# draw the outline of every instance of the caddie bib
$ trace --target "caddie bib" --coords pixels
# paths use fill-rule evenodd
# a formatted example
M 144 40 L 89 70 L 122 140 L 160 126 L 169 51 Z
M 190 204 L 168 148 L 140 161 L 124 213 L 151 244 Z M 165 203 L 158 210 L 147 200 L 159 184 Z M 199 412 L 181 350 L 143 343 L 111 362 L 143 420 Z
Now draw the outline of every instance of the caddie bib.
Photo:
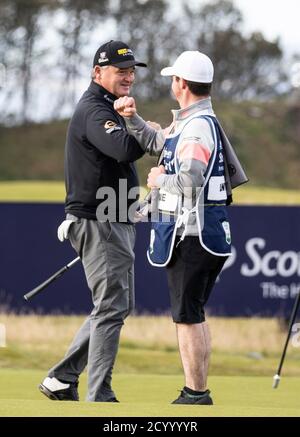
M 150 245 L 147 254 L 150 264 L 157 267 L 167 266 L 172 256 L 177 229 L 183 225 L 185 229 L 190 213 L 196 213 L 200 244 L 210 253 L 220 256 L 227 256 L 231 254 L 231 237 L 226 205 L 227 197 L 225 182 L 225 176 L 223 148 L 216 117 L 203 115 L 193 118 L 203 118 L 209 123 L 215 146 L 204 175 L 205 179 L 197 198 L 195 207 L 190 210 L 182 207 L 183 201 L 182 196 L 172 194 L 160 188 L 157 203 L 157 216 L 151 227 Z M 179 135 L 166 138 L 163 150 L 163 163 L 166 174 L 176 174 L 179 170 L 179 164 L 177 156 L 178 142 L 182 131 L 191 120 L 181 128 Z M 186 236 L 184 229 L 181 240 Z

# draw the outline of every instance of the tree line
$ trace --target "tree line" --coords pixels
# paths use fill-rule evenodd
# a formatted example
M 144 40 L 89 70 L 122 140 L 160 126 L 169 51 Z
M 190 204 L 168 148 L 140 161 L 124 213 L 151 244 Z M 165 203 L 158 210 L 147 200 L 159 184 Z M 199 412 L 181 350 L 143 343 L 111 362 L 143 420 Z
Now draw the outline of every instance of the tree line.
M 42 104 L 45 113 L 40 118 L 50 120 L 61 118 L 73 108 L 78 96 L 78 84 L 90 74 L 92 58 L 99 45 L 110 39 L 121 39 L 132 47 L 137 58 L 148 63 L 148 69 L 139 69 L 133 94 L 140 98 L 157 99 L 169 95 L 169 81 L 159 75 L 160 70 L 174 60 L 182 50 L 200 50 L 211 57 L 215 66 L 215 78 L 213 86 L 213 97 L 221 100 L 268 99 L 288 90 L 289 84 L 282 63 L 283 54 L 279 40 L 269 41 L 259 32 L 244 35 L 242 12 L 229 0 L 217 0 L 191 5 L 190 0 L 183 0 L 179 3 L 180 11 L 175 11 L 172 0 L 0 0 L 0 64 L 5 73 L 5 81 L 0 86 L 0 122 L 8 124 L 23 123 L 37 119 Z

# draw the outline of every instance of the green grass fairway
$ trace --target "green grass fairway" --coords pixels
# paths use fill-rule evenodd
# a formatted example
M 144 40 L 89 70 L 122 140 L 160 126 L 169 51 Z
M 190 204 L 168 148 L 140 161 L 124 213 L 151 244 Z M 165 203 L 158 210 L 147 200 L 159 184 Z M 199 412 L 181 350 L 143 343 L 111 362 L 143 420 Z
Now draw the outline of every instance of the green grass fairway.
M 0 181 L 0 202 L 64 202 L 65 196 L 65 188 L 63 181 L 23 181 Z M 300 194 L 299 190 L 288 190 L 276 188 L 252 186 L 251 184 L 247 184 L 233 191 L 234 197 L 234 204 L 239 205 L 248 204 L 277 205 L 300 205 Z
M 272 377 L 229 377 L 214 376 L 209 379 L 209 384 L 215 404 L 214 406 L 178 406 L 169 404 L 178 394 L 178 390 L 182 385 L 182 377 L 170 375 L 147 375 L 115 374 L 114 379 L 114 387 L 121 404 L 90 403 L 84 402 L 57 402 L 51 401 L 38 392 L 37 386 L 45 375 L 43 371 L 27 370 L 13 370 L 5 369 L 0 371 L 0 416 L 96 416 L 100 417 L 111 416 L 126 417 L 130 416 L 159 417 L 183 416 L 181 417 L 215 416 L 300 416 L 300 404 L 299 400 L 300 386 L 300 378 L 284 377 L 276 390 L 272 389 Z M 86 385 L 86 375 L 83 374 L 80 387 L 80 397 L 84 400 Z
M 0 201 L 3 202 L 64 202 L 65 198 L 65 189 L 63 181 L 0 181 Z

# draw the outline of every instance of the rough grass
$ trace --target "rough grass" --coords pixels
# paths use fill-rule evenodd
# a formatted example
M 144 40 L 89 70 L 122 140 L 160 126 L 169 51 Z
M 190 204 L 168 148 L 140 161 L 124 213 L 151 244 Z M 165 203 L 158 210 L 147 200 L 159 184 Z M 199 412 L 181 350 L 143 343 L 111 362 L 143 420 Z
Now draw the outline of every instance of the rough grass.
M 273 375 L 276 370 L 286 335 L 276 319 L 265 319 L 255 318 L 243 319 L 217 318 L 213 317 L 209 319 L 213 342 L 213 352 L 211 362 L 210 375 Z M 85 318 L 78 316 L 50 316 L 1 314 L 0 322 L 6 326 L 7 336 L 7 348 L 0 348 L 0 364 L 2 368 L 26 368 L 47 369 L 62 357 L 74 334 Z M 122 330 L 120 348 L 115 368 L 116 372 L 138 373 L 177 374 L 182 373 L 178 352 L 174 326 L 170 318 L 166 316 L 137 316 L 128 318 Z M 284 375 L 300 376 L 300 350 L 290 345 L 284 368 Z
M 113 381 L 113 387 L 120 401 L 120 404 L 101 404 L 84 402 L 86 390 L 86 374 L 82 375 L 79 387 L 79 391 L 81 402 L 56 402 L 50 401 L 39 393 L 37 386 L 45 375 L 42 371 L 32 370 L 13 370 L 5 369 L 0 371 L 0 416 L 54 416 L 71 416 L 126 417 L 131 416 L 156 417 L 154 416 L 165 417 L 239 416 L 300 416 L 299 400 L 300 382 L 299 378 L 283 378 L 277 391 L 272 389 L 272 379 L 268 377 L 225 377 L 216 376 L 209 378 L 209 386 L 213 394 L 214 406 L 206 406 L 170 405 L 171 401 L 175 399 L 183 383 L 181 376 L 171 375 L 143 374 L 115 374 Z
M 0 182 L 0 202 L 20 202 L 22 201 L 27 202 L 63 202 L 65 198 L 65 187 L 63 181 L 7 181 L 5 182 Z
M 64 202 L 65 196 L 65 187 L 63 181 L 37 181 L 0 181 L 0 202 Z M 255 204 L 260 205 L 300 205 L 300 190 L 288 190 L 276 188 L 261 187 L 248 185 L 245 185 L 234 190 L 234 204 L 239 205 Z M 156 163 L 151 163 L 150 167 Z
M 213 345 L 216 350 L 241 352 L 254 351 L 276 353 L 282 351 L 282 344 L 286 336 L 278 320 L 274 318 L 233 318 L 211 317 L 208 319 L 213 338 Z M 64 347 L 84 320 L 82 316 L 25 315 L 5 314 L 0 314 L 0 322 L 6 326 L 7 332 L 7 343 L 21 344 L 29 348 L 37 346 L 48 348 L 58 344 Z M 174 350 L 177 346 L 174 324 L 169 316 L 131 316 L 126 321 L 121 334 L 122 343 L 132 348 L 137 347 L 165 349 Z

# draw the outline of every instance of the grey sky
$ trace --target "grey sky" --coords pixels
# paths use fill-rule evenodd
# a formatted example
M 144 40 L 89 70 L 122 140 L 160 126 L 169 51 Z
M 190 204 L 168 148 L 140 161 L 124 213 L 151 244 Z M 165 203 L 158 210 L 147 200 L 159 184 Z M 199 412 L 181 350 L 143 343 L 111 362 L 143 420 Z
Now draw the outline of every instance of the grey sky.
M 244 23 L 244 32 L 260 31 L 269 40 L 273 40 L 279 36 L 282 47 L 287 55 L 300 51 L 300 35 L 299 28 L 300 4 L 299 0 L 286 0 L 282 1 L 276 0 L 233 0 L 234 4 L 240 9 L 243 15 Z M 209 2 L 209 0 L 190 0 L 190 3 L 195 5 L 195 7 Z M 177 6 L 179 7 L 183 0 L 177 0 Z M 174 0 L 169 0 L 173 6 L 175 4 Z
M 267 39 L 273 40 L 278 36 L 279 36 L 284 50 L 289 54 L 300 51 L 300 34 L 299 27 L 300 5 L 299 0 L 286 0 L 282 1 L 270 0 L 234 0 L 234 2 L 239 9 L 243 12 L 245 28 L 246 31 L 251 31 L 260 30 Z
M 245 33 L 256 31 L 262 32 L 265 38 L 269 40 L 273 40 L 278 37 L 280 38 L 280 43 L 285 55 L 286 63 L 286 69 L 291 75 L 291 80 L 294 86 L 300 87 L 300 63 L 292 64 L 291 55 L 297 52 L 300 58 L 300 33 L 298 25 L 300 13 L 300 4 L 299 0 L 286 0 L 282 1 L 270 0 L 233 0 L 235 5 L 241 10 L 244 20 L 244 25 L 243 29 Z M 61 85 L 62 79 L 58 74 L 50 78 L 47 66 L 51 64 L 51 59 L 52 55 L 56 49 L 55 33 L 51 25 L 47 27 L 47 23 L 45 23 L 44 29 L 48 29 L 44 38 L 39 42 L 40 48 L 48 49 L 48 56 L 44 61 L 43 71 L 36 72 L 32 92 L 36 94 L 35 99 L 36 105 L 39 110 L 35 112 L 43 119 L 49 112 L 48 105 L 44 105 L 50 96 L 43 95 L 51 89 L 51 95 L 55 94 Z M 76 93 L 79 97 L 89 83 L 89 65 L 82 65 L 82 78 L 76 81 Z M 114 26 L 108 26 L 100 30 L 104 33 L 99 34 L 99 28 L 89 41 L 101 41 L 114 36 Z M 169 0 L 173 8 L 179 12 L 183 0 Z M 190 3 L 195 5 L 195 7 L 207 3 L 208 0 L 190 0 Z M 93 57 L 95 46 L 91 44 L 87 49 L 87 56 Z M 0 69 L 0 84 L 5 82 L 5 72 Z M 46 90 L 43 86 L 45 82 L 45 73 L 47 76 L 47 85 Z M 71 110 L 71 108 L 66 108 L 66 116 Z M 14 77 L 6 77 L 7 82 Z M 61 17 L 57 16 L 57 25 Z M 41 93 L 42 88 L 45 92 Z

